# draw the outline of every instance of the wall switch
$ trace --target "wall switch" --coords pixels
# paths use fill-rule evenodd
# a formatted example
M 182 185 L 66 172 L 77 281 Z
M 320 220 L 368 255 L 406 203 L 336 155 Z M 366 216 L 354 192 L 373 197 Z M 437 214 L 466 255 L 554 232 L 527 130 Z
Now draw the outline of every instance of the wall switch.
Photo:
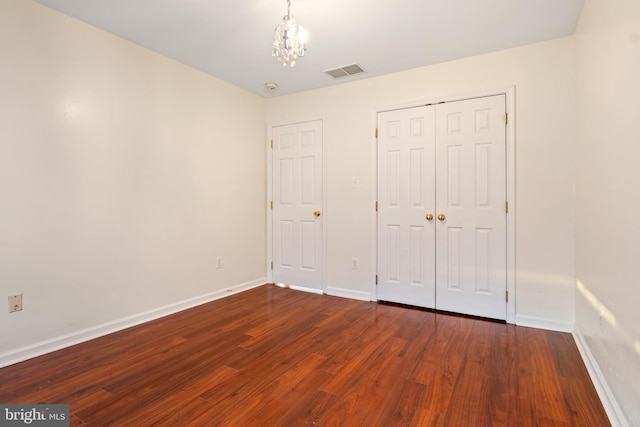
M 359 269 L 359 259 L 357 257 L 353 257 L 352 260 L 352 269 Z
M 217 257 L 216 260 L 216 269 L 222 269 L 222 262 L 223 258 L 221 257 Z
M 8 297 L 9 305 L 9 313 L 10 313 L 23 310 L 22 309 L 22 294 L 18 294 L 16 295 L 12 295 Z

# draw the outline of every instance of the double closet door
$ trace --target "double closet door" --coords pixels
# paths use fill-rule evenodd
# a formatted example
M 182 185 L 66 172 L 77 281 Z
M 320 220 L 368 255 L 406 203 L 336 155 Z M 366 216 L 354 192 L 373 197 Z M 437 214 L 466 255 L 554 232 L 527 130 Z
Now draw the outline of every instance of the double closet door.
M 378 276 L 377 296 L 379 300 L 498 319 L 506 318 L 506 152 L 505 95 L 493 96 L 378 113 L 378 191 L 377 256 Z

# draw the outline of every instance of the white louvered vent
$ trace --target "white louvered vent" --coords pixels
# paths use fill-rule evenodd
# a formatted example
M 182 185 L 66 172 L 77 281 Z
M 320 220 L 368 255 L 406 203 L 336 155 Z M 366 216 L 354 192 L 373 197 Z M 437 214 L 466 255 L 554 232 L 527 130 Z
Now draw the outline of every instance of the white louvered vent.
M 352 75 L 359 74 L 366 71 L 358 64 L 351 64 L 337 68 L 324 71 L 324 73 L 336 79 L 347 77 Z

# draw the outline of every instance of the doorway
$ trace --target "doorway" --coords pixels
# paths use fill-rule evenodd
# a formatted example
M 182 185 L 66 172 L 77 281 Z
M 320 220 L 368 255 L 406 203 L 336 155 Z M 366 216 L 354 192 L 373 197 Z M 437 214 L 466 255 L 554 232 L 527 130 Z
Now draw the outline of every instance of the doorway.
M 394 302 L 503 320 L 507 320 L 507 191 L 506 96 L 502 94 L 378 113 L 377 185 L 377 299 Z

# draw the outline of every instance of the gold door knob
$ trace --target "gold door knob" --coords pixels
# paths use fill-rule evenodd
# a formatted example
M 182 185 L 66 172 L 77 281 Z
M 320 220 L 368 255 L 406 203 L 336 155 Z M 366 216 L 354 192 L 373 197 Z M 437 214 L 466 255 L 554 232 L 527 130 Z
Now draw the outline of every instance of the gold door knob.
M 317 217 L 319 217 L 321 214 L 322 213 L 318 210 L 314 212 L 314 215 Z
M 444 214 L 439 214 L 437 218 L 439 219 L 437 220 L 444 221 L 446 218 Z
M 432 213 L 431 215 L 430 213 L 426 215 L 426 220 L 430 221 L 433 220 L 434 217 Z

